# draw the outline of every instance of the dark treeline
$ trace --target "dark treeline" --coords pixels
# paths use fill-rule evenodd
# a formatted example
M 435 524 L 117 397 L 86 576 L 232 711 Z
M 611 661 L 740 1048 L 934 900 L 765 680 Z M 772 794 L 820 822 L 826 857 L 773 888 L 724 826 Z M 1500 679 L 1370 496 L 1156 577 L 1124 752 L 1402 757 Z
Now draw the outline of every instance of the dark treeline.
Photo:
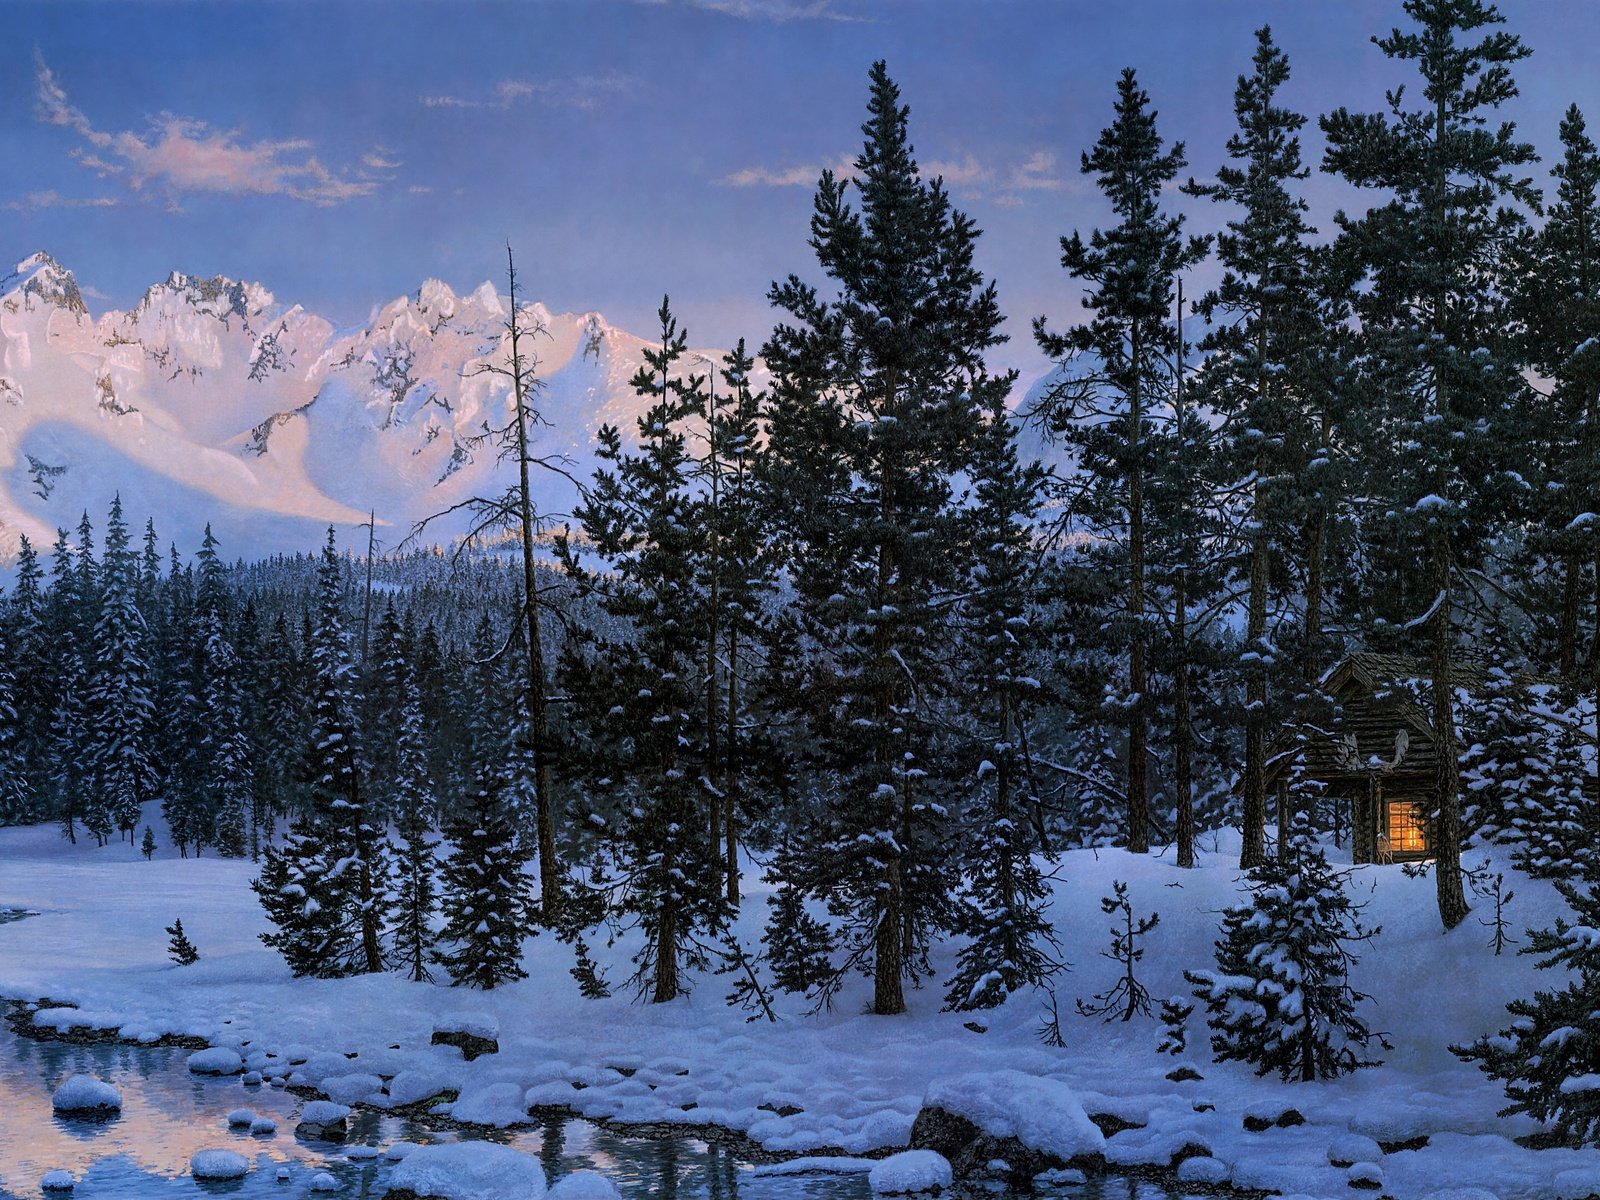
M 764 391 L 743 343 L 717 364 L 694 357 L 670 305 L 633 386 L 648 406 L 635 431 L 601 430 L 601 470 L 536 570 L 526 476 L 545 465 L 526 444 L 538 390 L 509 319 L 510 449 L 523 483 L 482 509 L 523 556 L 419 554 L 378 563 L 370 606 L 361 563 L 334 554 L 226 568 L 209 540 L 192 566 L 134 547 L 116 511 L 97 557 L 89 525 L 58 540 L 48 573 L 28 548 L 6 615 L 4 815 L 58 818 L 70 833 L 133 838 L 141 802 L 158 798 L 180 845 L 265 857 L 258 889 L 278 931 L 269 939 L 302 974 L 393 969 L 487 987 L 521 976 L 521 938 L 542 928 L 572 943 L 581 993 L 608 992 L 585 939 L 637 930 L 634 987 L 657 1002 L 680 995 L 695 968 L 726 972 L 736 1000 L 765 1012 L 771 985 L 828 1003 L 852 972 L 871 976 L 873 1012 L 900 1013 L 941 937 L 961 947 L 944 995 L 955 1008 L 989 1007 L 1059 971 L 1044 874 L 1055 851 L 1088 843 L 1171 850 L 1185 868 L 1205 831 L 1237 827 L 1254 904 L 1226 916 L 1216 972 L 1192 976 L 1219 1038 L 1265 1068 L 1310 1079 L 1359 1066 L 1366 1036 L 1344 977 L 1348 942 L 1366 937 L 1317 839 L 1349 837 L 1352 813 L 1296 775 L 1275 808 L 1265 783 L 1273 737 L 1330 721 L 1316 682 L 1347 651 L 1380 650 L 1409 661 L 1442 763 L 1429 825 L 1442 925 L 1464 919 L 1463 839 L 1507 838 L 1533 874 L 1594 872 L 1595 806 L 1585 800 L 1600 672 L 1600 158 L 1576 107 L 1561 122 L 1552 196 L 1529 183 L 1535 151 L 1500 114 L 1526 50 L 1480 0 L 1407 0 L 1404 27 L 1377 41 L 1414 79 L 1371 112 L 1325 113 L 1322 162 L 1302 158 L 1306 117 L 1285 104 L 1291 66 L 1266 29 L 1241 54 L 1234 136 L 1198 151 L 1166 141 L 1133 70 L 1117 83 L 1110 121 L 1081 164 L 1110 207 L 1109 224 L 1061 237 L 1062 282 L 1085 300 L 1075 324 L 1040 316 L 1033 335 L 1060 367 L 1021 414 L 1009 411 L 999 294 L 975 263 L 980 230 L 916 164 L 907 108 L 880 62 L 852 179 L 822 174 L 808 233 L 815 265 L 773 284 Z M 1260 931 L 1307 914 L 1304 970 L 1277 956 L 1258 983 L 1289 996 L 1308 971 L 1322 983 L 1282 1009 L 1325 1014 L 1325 1035 L 1227 1028 Z M 776 891 L 760 946 L 736 940 L 743 848 L 754 849 Z M 1371 201 L 1314 229 L 1306 200 L 1317 170 Z M 1107 898 L 1131 981 L 1141 926 L 1124 896 Z M 1032 466 L 1017 447 L 1024 421 L 1058 444 L 1063 466 Z M 1171 205 L 1175 188 L 1216 202 L 1209 229 L 1190 231 Z M 1210 260 L 1216 285 L 1183 303 L 1184 281 Z

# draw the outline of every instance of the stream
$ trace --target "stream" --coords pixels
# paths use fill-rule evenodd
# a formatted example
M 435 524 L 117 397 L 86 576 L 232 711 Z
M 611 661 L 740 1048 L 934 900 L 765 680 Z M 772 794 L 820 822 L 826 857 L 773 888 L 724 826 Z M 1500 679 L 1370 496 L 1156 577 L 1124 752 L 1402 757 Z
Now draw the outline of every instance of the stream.
M 864 1175 L 766 1175 L 724 1148 L 690 1137 L 632 1137 L 577 1118 L 549 1119 L 528 1128 L 464 1132 L 435 1130 L 417 1118 L 362 1111 L 352 1115 L 348 1140 L 342 1144 L 297 1139 L 293 1132 L 302 1097 L 266 1086 L 244 1087 L 237 1077 L 200 1077 L 187 1071 L 188 1050 L 110 1044 L 84 1045 L 19 1037 L 0 1031 L 0 1196 L 10 1200 L 134 1200 L 213 1193 L 241 1197 L 306 1197 L 312 1175 L 326 1170 L 340 1185 L 329 1196 L 366 1199 L 383 1196 L 394 1163 L 362 1155 L 361 1147 L 383 1150 L 397 1141 L 430 1142 L 482 1136 L 517 1147 L 540 1158 L 551 1181 L 573 1170 L 596 1169 L 614 1180 L 627 1200 L 870 1200 Z M 52 1112 L 51 1093 L 63 1079 L 80 1073 L 111 1082 L 122 1091 L 122 1114 L 110 1119 L 68 1118 Z M 1063 1200 L 1179 1200 L 1181 1193 L 1135 1179 L 1091 1179 L 1085 1184 L 1048 1193 Z M 244 1154 L 254 1165 L 244 1180 L 223 1183 L 196 1182 L 189 1174 L 190 1157 L 202 1149 L 228 1149 Z M 227 1114 L 242 1107 L 278 1123 L 275 1136 L 257 1136 L 227 1126 Z M 70 1172 L 77 1182 L 71 1193 L 41 1190 L 42 1175 L 57 1168 Z M 980 1193 L 1004 1200 L 1003 1190 Z M 279 1167 L 288 1169 L 288 1180 L 278 1180 Z

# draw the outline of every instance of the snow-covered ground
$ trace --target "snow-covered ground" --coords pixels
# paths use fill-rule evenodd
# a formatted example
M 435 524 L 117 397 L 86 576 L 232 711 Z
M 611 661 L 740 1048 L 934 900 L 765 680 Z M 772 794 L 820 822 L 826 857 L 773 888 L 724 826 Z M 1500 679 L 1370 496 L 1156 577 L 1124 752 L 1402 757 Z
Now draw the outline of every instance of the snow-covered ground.
M 1492 955 L 1477 913 L 1449 935 L 1439 932 L 1431 879 L 1409 879 L 1396 867 L 1360 867 L 1352 884 L 1381 933 L 1365 951 L 1354 983 L 1374 997 L 1366 1015 L 1394 1044 L 1383 1065 L 1331 1083 L 1285 1084 L 1210 1063 L 1197 1012 L 1187 1057 L 1205 1078 L 1168 1082 L 1176 1060 L 1156 1053 L 1158 1025 L 1062 1017 L 1069 1046 L 1053 1050 L 1039 1041 L 1040 1000 L 1022 995 L 989 1014 L 940 1013 L 940 979 L 912 995 L 906 1017 L 865 1016 L 866 981 L 846 991 L 833 1012 L 808 1017 L 794 997 L 780 1004 L 781 1023 L 752 1022 L 723 1004 L 725 979 L 703 978 L 690 999 L 659 1007 L 626 996 L 585 1002 L 568 974 L 570 950 L 546 935 L 528 944 L 529 981 L 486 993 L 408 982 L 395 976 L 296 981 L 256 937 L 266 926 L 249 884 L 251 863 L 177 859 L 164 847 L 147 863 L 131 845 L 69 847 L 54 827 L 0 830 L 0 908 L 25 907 L 40 915 L 0 925 L 0 996 L 74 1003 L 59 1020 L 121 1029 L 130 1038 L 181 1032 L 239 1052 L 245 1069 L 313 1085 L 337 1103 L 404 1104 L 458 1091 L 453 1115 L 482 1124 L 513 1124 L 533 1105 L 562 1105 L 591 1119 L 736 1129 L 776 1154 L 879 1154 L 906 1146 L 913 1120 L 930 1092 L 1023 1128 L 1044 1103 L 1064 1113 L 1111 1114 L 1138 1125 L 1104 1140 L 1104 1157 L 1114 1165 L 1167 1165 L 1179 1151 L 1210 1150 L 1184 1164 L 1185 1179 L 1323 1197 L 1349 1196 L 1352 1185 L 1375 1178 L 1397 1200 L 1475 1186 L 1502 1200 L 1600 1195 L 1600 1151 L 1526 1150 L 1510 1140 L 1534 1126 L 1496 1116 L 1503 1094 L 1446 1047 L 1501 1026 L 1505 1001 L 1556 981 L 1538 977 L 1528 957 Z M 1128 881 L 1137 913 L 1160 912 L 1142 969 L 1156 999 L 1185 992 L 1181 970 L 1209 965 L 1218 912 L 1237 895 L 1234 856 L 1223 847 L 1190 871 L 1112 850 L 1066 854 L 1055 887 L 1054 914 L 1071 971 L 1061 982 L 1062 1007 L 1109 986 L 1116 967 L 1099 955 L 1107 939 L 1098 901 L 1116 878 Z M 429 1045 L 435 1026 L 465 1020 L 496 1031 L 500 1050 L 466 1062 L 454 1047 Z M 1517 878 L 1513 927 L 1548 924 L 1561 904 L 1549 888 Z M 204 957 L 190 968 L 168 963 L 164 927 L 179 916 Z M 1306 1124 L 1247 1133 L 1245 1116 L 1274 1116 L 1293 1106 Z M 743 937 L 753 945 L 766 909 L 757 885 L 745 905 Z M 626 944 L 602 960 L 614 984 L 626 977 Z M 1427 1138 L 1423 1148 L 1372 1154 L 1372 1146 Z M 1023 1072 L 1007 1117 L 1005 1072 Z M 1378 1162 L 1335 1166 L 1352 1152 Z

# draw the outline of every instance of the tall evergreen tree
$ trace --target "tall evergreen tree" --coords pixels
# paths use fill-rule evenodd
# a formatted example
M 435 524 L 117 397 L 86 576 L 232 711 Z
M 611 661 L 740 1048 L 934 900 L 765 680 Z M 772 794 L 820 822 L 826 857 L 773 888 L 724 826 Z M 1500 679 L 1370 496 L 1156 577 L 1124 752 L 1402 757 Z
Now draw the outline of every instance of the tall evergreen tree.
M 941 180 L 920 177 L 898 88 L 880 61 L 872 66 L 865 140 L 851 183 L 824 171 L 815 199 L 811 243 L 834 291 L 829 297 L 795 275 L 771 287 L 770 300 L 786 314 L 762 353 L 774 377 L 767 474 L 807 655 L 796 681 L 817 778 L 816 808 L 796 857 L 805 894 L 826 898 L 844 934 L 842 971 L 858 968 L 872 973 L 874 1013 L 904 1012 L 904 982 L 921 974 L 928 938 L 951 921 L 947 806 L 957 785 L 944 756 L 936 704 L 951 693 L 951 633 L 945 613 L 965 580 L 961 514 L 953 499 L 954 478 L 966 468 L 982 424 L 968 384 L 988 351 L 1003 341 L 996 293 L 974 264 L 977 226 L 952 206 Z
M 1412 27 L 1375 40 L 1386 56 L 1414 66 L 1422 78 L 1425 106 L 1408 110 L 1402 89 L 1391 93 L 1390 114 L 1354 114 L 1341 108 L 1321 120 L 1328 144 L 1323 166 L 1356 187 L 1379 189 L 1389 197 L 1359 217 L 1341 217 L 1343 252 L 1363 268 L 1367 283 L 1354 302 L 1362 326 L 1362 366 L 1373 396 L 1385 400 L 1364 407 L 1361 444 L 1366 468 L 1367 607 L 1375 643 L 1405 649 L 1420 640 L 1427 659 L 1432 735 L 1438 760 L 1437 802 L 1431 839 L 1440 919 L 1449 930 L 1468 913 L 1460 872 L 1459 758 L 1453 676 L 1462 564 L 1474 561 L 1492 530 L 1490 519 L 1520 482 L 1500 452 L 1516 441 L 1510 418 L 1525 387 L 1511 332 L 1501 257 L 1524 224 L 1513 204 L 1535 202 L 1529 183 L 1515 173 L 1535 158 L 1509 121 L 1490 125 L 1498 109 L 1518 93 L 1510 68 L 1530 53 L 1485 0 L 1405 0 Z
M 119 496 L 112 503 L 108 522 L 105 553 L 101 566 L 99 614 L 94 626 L 93 655 L 86 698 L 87 752 L 92 790 L 86 816 L 103 845 L 113 828 L 129 835 L 139 822 L 143 803 L 155 795 L 158 780 L 152 756 L 151 736 L 154 714 L 142 616 L 136 604 L 138 560 L 130 549 Z
M 646 934 L 636 962 L 638 988 L 655 1002 L 671 1001 L 685 991 L 681 965 L 702 960 L 703 934 L 723 921 L 721 850 L 706 837 L 710 821 L 695 818 L 701 803 L 721 814 L 723 794 L 711 781 L 721 764 L 710 761 L 710 735 L 723 716 L 701 691 L 715 682 L 706 667 L 709 596 L 699 587 L 705 573 L 685 423 L 706 417 L 705 377 L 683 371 L 686 340 L 665 298 L 660 309 L 660 344 L 644 350 L 645 363 L 631 382 L 636 392 L 652 401 L 638 422 L 639 452 L 625 452 L 617 428 L 605 425 L 598 434 L 601 468 L 575 515 L 604 568 L 596 571 L 580 563 L 572 539 L 563 536 L 557 545 L 571 577 L 617 623 L 618 635 L 594 637 L 589 662 L 568 661 L 568 678 L 583 677 L 581 706 L 588 790 L 608 802 L 611 840 L 622 884 L 614 890 L 613 912 Z
M 1164 145 L 1156 127 L 1156 116 L 1130 68 L 1119 79 L 1113 120 L 1082 160 L 1082 173 L 1094 176 L 1118 220 L 1113 227 L 1092 232 L 1087 242 L 1077 232 L 1061 240 L 1063 267 L 1089 288 L 1084 300 L 1091 319 L 1062 333 L 1049 332 L 1042 317 L 1033 324 L 1040 348 L 1063 364 L 1056 383 L 1042 404 L 1042 414 L 1077 454 L 1081 484 L 1070 508 L 1091 530 L 1104 536 L 1100 566 L 1115 578 L 1122 600 L 1114 624 L 1127 656 L 1127 681 L 1122 713 L 1128 731 L 1125 765 L 1126 847 L 1143 855 L 1149 848 L 1150 615 L 1146 576 L 1149 564 L 1147 479 L 1153 463 L 1154 420 L 1163 397 L 1170 397 L 1177 338 L 1170 318 L 1175 277 L 1204 257 L 1205 243 L 1182 238 L 1182 218 L 1162 210 L 1162 191 L 1185 165 L 1183 144 Z
M 1323 554 L 1324 536 L 1305 537 L 1304 523 L 1317 526 L 1303 495 L 1314 479 L 1313 454 L 1323 454 L 1310 418 L 1315 401 L 1313 344 L 1317 333 L 1312 236 L 1299 186 L 1309 173 L 1302 160 L 1299 134 L 1308 118 L 1280 105 L 1277 94 L 1289 79 L 1289 62 L 1266 26 L 1259 29 L 1251 74 L 1240 76 L 1233 100 L 1238 129 L 1227 141 L 1228 162 L 1218 168 L 1215 183 L 1189 185 L 1186 191 L 1237 207 L 1239 214 L 1216 239 L 1225 275 L 1196 308 L 1212 325 L 1200 348 L 1210 356 L 1200 382 L 1205 403 L 1224 416 L 1219 438 L 1229 478 L 1248 480 L 1240 500 L 1248 593 L 1245 634 L 1237 664 L 1245 689 L 1241 868 L 1254 869 L 1265 859 L 1266 730 L 1285 714 L 1281 702 L 1269 700 L 1269 682 L 1287 665 L 1268 633 L 1272 578 L 1284 579 L 1283 561 Z

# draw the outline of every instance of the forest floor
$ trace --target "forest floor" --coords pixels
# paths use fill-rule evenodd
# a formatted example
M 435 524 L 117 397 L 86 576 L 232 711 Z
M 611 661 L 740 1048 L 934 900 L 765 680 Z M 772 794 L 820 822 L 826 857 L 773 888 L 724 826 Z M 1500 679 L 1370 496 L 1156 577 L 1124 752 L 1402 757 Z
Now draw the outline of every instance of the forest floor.
M 257 1066 L 289 1077 L 338 1101 L 396 1105 L 458 1092 L 448 1114 L 463 1122 L 502 1126 L 525 1121 L 530 1106 L 557 1105 L 602 1121 L 734 1130 L 776 1157 L 826 1152 L 865 1156 L 904 1146 L 929 1088 L 980 1098 L 1008 1091 L 1006 1070 L 1036 1077 L 1059 1109 L 1111 1115 L 1135 1126 L 1105 1139 L 1101 1153 L 1114 1165 L 1166 1167 L 1178 1155 L 1210 1150 L 1183 1177 L 1310 1197 L 1348 1196 L 1373 1170 L 1330 1165 L 1375 1140 L 1389 1149 L 1376 1157 L 1382 1194 L 1405 1200 L 1433 1197 L 1569 1200 L 1600 1194 L 1600 1151 L 1531 1150 L 1512 1140 L 1537 1130 L 1531 1121 L 1498 1117 L 1503 1092 L 1446 1048 L 1503 1026 L 1505 1001 L 1561 982 L 1512 950 L 1494 956 L 1483 903 L 1454 932 L 1441 933 L 1430 878 L 1410 878 L 1394 866 L 1356 868 L 1350 883 L 1368 925 L 1382 926 L 1353 973 L 1368 1023 L 1392 1043 L 1381 1064 L 1329 1083 L 1284 1083 L 1210 1060 L 1199 1010 L 1190 1021 L 1188 1062 L 1204 1078 L 1178 1083 L 1167 1078 L 1180 1061 L 1156 1052 L 1160 1026 L 1151 1016 L 1111 1022 L 1076 1015 L 1071 1002 L 1111 988 L 1119 967 L 1104 957 L 1109 921 L 1098 904 L 1116 879 L 1128 882 L 1136 913 L 1160 912 L 1138 971 L 1156 1000 L 1186 993 L 1182 970 L 1210 967 L 1219 913 L 1241 890 L 1232 846 L 1213 847 L 1193 870 L 1115 850 L 1068 852 L 1057 864 L 1052 915 L 1070 970 L 1057 981 L 1065 1049 L 1041 1042 L 1042 998 L 1026 993 L 985 1014 L 940 1012 L 955 943 L 933 956 L 942 974 L 910 994 L 906 1016 L 867 1016 L 868 980 L 848 984 L 831 1012 L 809 1015 L 799 997 L 780 997 L 775 1025 L 723 1004 L 728 977 L 697 977 L 692 996 L 663 1006 L 640 1003 L 625 989 L 631 942 L 594 948 L 616 995 L 584 1001 L 570 975 L 572 950 L 546 934 L 527 943 L 528 980 L 485 993 L 382 976 L 297 981 L 257 938 L 267 927 L 249 883 L 255 868 L 247 861 L 175 858 L 154 819 L 161 848 L 149 862 L 130 844 L 69 846 L 54 826 L 0 829 L 0 906 L 38 914 L 0 923 L 0 998 L 76 1005 L 76 1011 L 39 1014 L 40 1023 L 119 1030 L 133 1040 L 174 1033 L 241 1050 Z M 1514 933 L 1549 924 L 1562 905 L 1550 888 L 1507 872 L 1517 894 L 1507 913 Z M 479 1026 L 498 1035 L 499 1051 L 467 1062 L 455 1047 L 429 1045 L 435 1026 Z M 203 958 L 188 968 L 169 963 L 164 928 L 178 917 Z M 767 897 L 752 876 L 739 929 L 748 948 L 758 941 Z M 1249 1133 L 1245 1117 L 1275 1118 L 1292 1107 L 1306 1123 Z

